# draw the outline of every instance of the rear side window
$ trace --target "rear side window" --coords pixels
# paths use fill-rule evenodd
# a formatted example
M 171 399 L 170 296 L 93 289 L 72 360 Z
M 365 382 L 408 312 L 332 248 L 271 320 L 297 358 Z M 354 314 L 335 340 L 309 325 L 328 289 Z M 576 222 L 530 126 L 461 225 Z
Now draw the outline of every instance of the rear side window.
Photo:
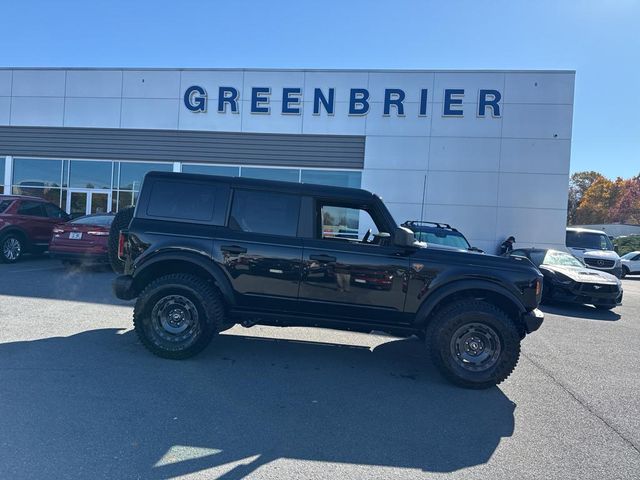
M 296 236 L 300 206 L 300 200 L 298 196 L 273 192 L 245 190 L 236 190 L 234 194 L 229 224 L 230 229 L 241 231 L 286 236 Z
M 11 204 L 14 201 L 12 200 L 3 200 L 1 201 L 0 202 L 0 213 L 4 212 Z
M 41 217 L 47 217 L 42 203 L 33 201 L 22 201 L 18 208 L 18 215 L 36 216 Z
M 226 206 L 225 198 L 228 194 L 227 188 L 210 183 L 189 182 L 165 180 L 157 180 L 152 184 L 147 204 L 146 216 L 186 221 L 223 224 Z

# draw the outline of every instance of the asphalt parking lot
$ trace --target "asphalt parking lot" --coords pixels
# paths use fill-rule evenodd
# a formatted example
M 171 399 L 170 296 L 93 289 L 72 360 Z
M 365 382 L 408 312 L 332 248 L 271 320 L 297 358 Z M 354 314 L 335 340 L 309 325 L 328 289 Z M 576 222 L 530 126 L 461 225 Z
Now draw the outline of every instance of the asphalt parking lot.
M 522 357 L 514 374 L 499 387 L 483 391 L 464 390 L 447 384 L 429 363 L 418 340 L 302 328 L 238 327 L 226 332 L 199 357 L 179 362 L 159 359 L 146 352 L 131 330 L 131 303 L 114 299 L 110 287 L 112 272 L 85 270 L 65 271 L 57 262 L 43 258 L 28 258 L 18 264 L 0 266 L 0 479 L 76 478 L 161 479 L 175 477 L 237 479 L 491 478 L 640 479 L 640 277 L 624 279 L 625 303 L 610 313 L 588 308 L 546 308 L 547 318 L 540 331 L 524 340 Z

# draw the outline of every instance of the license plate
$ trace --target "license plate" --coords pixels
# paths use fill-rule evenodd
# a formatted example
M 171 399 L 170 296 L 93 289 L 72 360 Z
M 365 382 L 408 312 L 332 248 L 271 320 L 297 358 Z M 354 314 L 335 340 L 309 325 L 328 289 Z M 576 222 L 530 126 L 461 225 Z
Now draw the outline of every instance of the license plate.
M 82 238 L 82 232 L 70 232 L 69 237 L 69 239 L 74 239 L 78 240 Z

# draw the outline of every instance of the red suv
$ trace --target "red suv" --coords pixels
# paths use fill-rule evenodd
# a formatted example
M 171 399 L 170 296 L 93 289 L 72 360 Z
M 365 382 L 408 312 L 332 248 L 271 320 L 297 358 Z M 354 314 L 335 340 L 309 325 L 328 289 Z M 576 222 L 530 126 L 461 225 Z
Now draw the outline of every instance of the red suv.
M 69 215 L 52 203 L 37 197 L 9 195 L 0 195 L 0 261 L 8 263 L 16 262 L 25 251 L 38 252 L 46 251 L 52 235 L 52 231 L 55 225 L 70 219 Z

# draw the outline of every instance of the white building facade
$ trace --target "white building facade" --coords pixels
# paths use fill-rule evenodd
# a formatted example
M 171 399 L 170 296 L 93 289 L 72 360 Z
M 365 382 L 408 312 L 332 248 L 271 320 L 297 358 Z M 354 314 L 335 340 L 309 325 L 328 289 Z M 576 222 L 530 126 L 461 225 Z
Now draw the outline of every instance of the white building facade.
M 114 210 L 134 203 L 143 175 L 148 170 L 188 171 L 362 187 L 380 194 L 398 221 L 423 220 L 449 223 L 465 233 L 471 243 L 492 253 L 505 236 L 514 235 L 519 245 L 564 247 L 575 75 L 573 71 L 438 71 L 264 70 L 242 69 L 216 70 L 169 69 L 161 70 L 108 69 L 7 69 L 0 69 L 0 186 L 4 193 L 41 195 L 75 214 Z

